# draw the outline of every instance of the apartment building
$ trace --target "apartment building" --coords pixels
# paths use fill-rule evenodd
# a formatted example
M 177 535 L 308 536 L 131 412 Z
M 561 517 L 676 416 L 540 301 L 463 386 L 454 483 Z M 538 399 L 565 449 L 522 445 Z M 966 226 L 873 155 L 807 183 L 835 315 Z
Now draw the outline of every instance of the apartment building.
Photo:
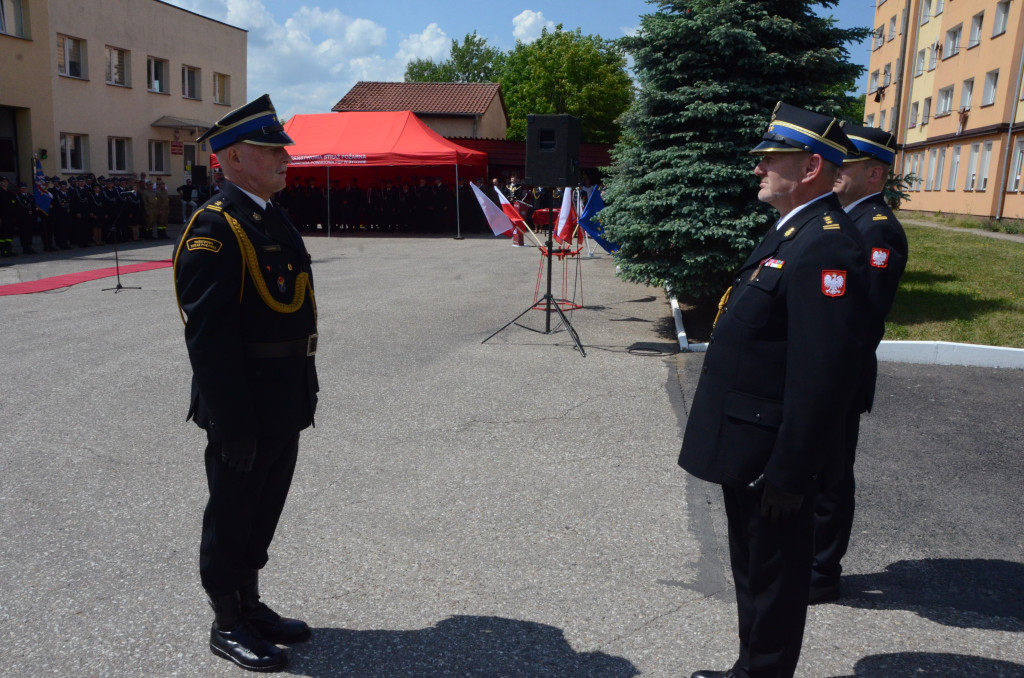
M 1024 15 L 1020 0 L 879 0 L 876 7 L 864 124 L 894 132 L 901 147 L 895 171 L 917 177 L 910 191 L 911 200 L 905 206 L 916 210 L 1024 219 L 1024 114 L 1022 80 L 1024 73 Z
M 39 157 L 46 176 L 162 174 L 171 187 L 181 184 L 195 166 L 206 166 L 209 151 L 194 143 L 197 136 L 228 111 L 246 102 L 246 31 L 157 0 L 0 0 L 0 173 L 13 180 L 30 181 L 35 157 Z

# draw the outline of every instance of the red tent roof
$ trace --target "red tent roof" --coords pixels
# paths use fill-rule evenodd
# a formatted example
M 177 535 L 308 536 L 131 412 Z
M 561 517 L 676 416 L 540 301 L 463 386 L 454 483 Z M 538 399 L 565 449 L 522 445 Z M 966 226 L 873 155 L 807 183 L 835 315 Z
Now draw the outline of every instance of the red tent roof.
M 428 127 L 410 111 L 395 112 L 355 112 L 294 115 L 285 125 L 285 132 L 295 141 L 295 145 L 286 148 L 292 157 L 289 167 L 338 166 L 394 166 L 459 165 L 482 166 L 487 164 L 486 153 L 465 148 L 443 138 Z

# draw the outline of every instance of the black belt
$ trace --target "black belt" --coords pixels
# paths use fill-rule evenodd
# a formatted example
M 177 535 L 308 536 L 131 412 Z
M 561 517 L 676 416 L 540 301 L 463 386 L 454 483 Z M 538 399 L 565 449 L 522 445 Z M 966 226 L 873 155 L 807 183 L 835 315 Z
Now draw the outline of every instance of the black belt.
M 306 357 L 315 356 L 317 347 L 318 334 L 314 333 L 305 338 L 283 342 L 265 343 L 251 343 L 245 345 L 245 352 L 247 356 L 257 358 Z

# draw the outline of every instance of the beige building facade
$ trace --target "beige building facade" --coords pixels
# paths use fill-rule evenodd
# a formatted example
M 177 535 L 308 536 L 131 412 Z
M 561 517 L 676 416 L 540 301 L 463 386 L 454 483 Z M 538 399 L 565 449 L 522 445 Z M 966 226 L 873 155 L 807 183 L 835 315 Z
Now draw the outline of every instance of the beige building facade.
M 0 0 L 0 175 L 30 183 L 36 156 L 47 176 L 108 175 L 162 176 L 173 189 L 191 175 L 194 166 L 207 166 L 209 151 L 194 141 L 210 124 L 246 101 L 247 32 L 157 0 L 91 0 L 87 5 L 79 0 Z
M 894 132 L 900 145 L 895 172 L 917 177 L 905 207 L 924 211 L 1024 219 L 1024 114 L 1022 80 L 1024 73 L 1024 14 L 1020 0 L 880 0 L 876 7 L 864 124 Z

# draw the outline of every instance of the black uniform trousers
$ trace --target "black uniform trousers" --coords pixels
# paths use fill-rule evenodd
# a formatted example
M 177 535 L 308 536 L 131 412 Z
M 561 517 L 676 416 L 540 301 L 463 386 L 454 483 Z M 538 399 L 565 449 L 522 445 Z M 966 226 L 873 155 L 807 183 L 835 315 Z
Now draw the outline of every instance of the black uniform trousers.
M 730 560 L 736 591 L 740 641 L 739 658 L 732 669 L 738 678 L 792 678 L 798 663 L 808 605 L 807 600 L 813 544 L 812 502 L 805 500 L 798 513 L 788 519 L 775 522 L 761 515 L 762 491 L 722 486 L 728 525 Z
M 252 580 L 252 572 L 260 569 L 268 562 L 268 551 L 288 494 L 297 460 L 299 435 L 295 434 L 258 438 L 256 458 L 250 473 L 233 472 L 221 459 L 222 444 L 209 441 L 204 452 L 209 491 L 209 499 L 204 513 L 200 551 L 200 574 L 202 586 L 211 597 L 230 594 Z
M 854 474 L 855 454 L 859 436 L 860 408 L 853 408 L 848 412 L 844 426 L 842 451 L 824 467 L 819 475 L 820 487 L 814 499 L 814 551 L 811 587 L 817 589 L 826 589 L 838 586 L 842 569 L 841 562 L 847 551 L 851 536 L 855 510 L 855 478 Z

